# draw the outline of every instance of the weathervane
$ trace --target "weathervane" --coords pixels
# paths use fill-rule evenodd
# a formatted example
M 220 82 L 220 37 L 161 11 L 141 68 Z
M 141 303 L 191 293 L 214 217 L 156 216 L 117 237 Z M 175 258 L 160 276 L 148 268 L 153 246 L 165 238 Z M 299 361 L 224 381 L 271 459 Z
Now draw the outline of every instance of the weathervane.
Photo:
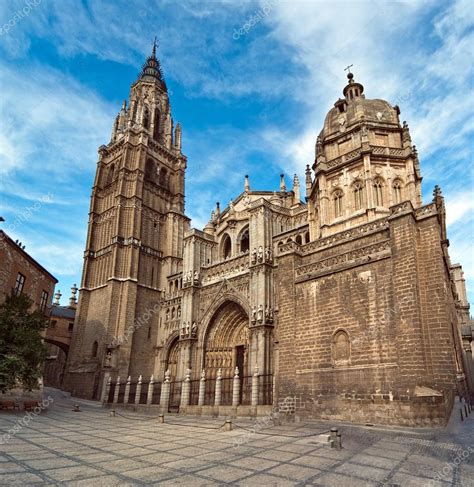
M 350 68 L 353 67 L 353 64 L 350 65 L 345 68 L 344 67 L 344 71 L 348 71 L 348 75 L 350 72 Z

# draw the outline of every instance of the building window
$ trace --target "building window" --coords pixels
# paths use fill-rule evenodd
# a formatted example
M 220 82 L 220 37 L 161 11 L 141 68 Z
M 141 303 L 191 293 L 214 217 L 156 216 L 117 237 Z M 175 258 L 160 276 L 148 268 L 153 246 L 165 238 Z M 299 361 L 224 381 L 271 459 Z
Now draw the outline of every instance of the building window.
M 74 323 L 72 322 L 71 321 L 68 325 L 68 331 L 72 331 L 74 326 Z
M 23 291 L 24 286 L 25 282 L 26 279 L 24 275 L 20 273 L 18 273 L 16 280 L 14 291 L 14 294 L 17 295 L 21 294 Z
M 361 210 L 364 206 L 364 187 L 362 182 L 357 180 L 354 184 L 353 189 L 354 201 L 354 205 L 355 211 Z
M 55 328 L 57 323 L 57 320 L 52 320 L 50 323 L 50 328 Z
M 97 357 L 98 347 L 98 342 L 96 341 L 94 341 L 92 348 L 92 357 Z
M 341 330 L 334 335 L 333 342 L 333 356 L 334 362 L 347 362 L 350 358 L 350 343 L 348 334 L 345 331 Z
M 343 213 L 343 194 L 342 190 L 336 190 L 333 194 L 333 206 L 334 218 L 342 217 Z
M 42 311 L 44 311 L 46 307 L 48 300 L 48 291 L 47 293 L 44 289 L 41 294 L 40 309 Z
M 298 245 L 302 245 L 302 239 L 301 235 L 297 235 L 295 239 L 295 241 Z
M 378 178 L 376 179 L 375 179 L 373 184 L 374 196 L 374 200 L 375 206 L 383 206 L 383 184 L 382 179 Z
M 152 338 L 151 337 L 151 327 L 149 327 L 148 330 L 148 339 Z
M 232 244 L 229 235 L 225 235 L 223 241 L 222 250 L 223 248 L 223 258 L 226 259 L 230 257 L 231 256 L 232 248 Z
M 248 227 L 243 230 L 243 231 L 241 235 L 240 244 L 240 250 L 242 253 L 250 251 L 249 250 L 250 245 L 249 238 L 249 232 Z
M 147 107 L 145 107 L 143 117 L 143 125 L 145 129 L 148 129 L 150 124 L 150 115 L 149 111 Z
M 394 201 L 396 205 L 402 201 L 402 184 L 400 180 L 395 180 L 393 184 L 393 187 Z

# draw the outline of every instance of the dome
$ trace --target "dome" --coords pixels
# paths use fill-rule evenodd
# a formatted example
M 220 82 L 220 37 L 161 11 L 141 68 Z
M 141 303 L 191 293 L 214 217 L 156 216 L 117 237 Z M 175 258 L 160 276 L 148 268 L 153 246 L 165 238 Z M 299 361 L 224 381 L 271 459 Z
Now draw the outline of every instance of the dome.
M 386 125 L 391 124 L 399 126 L 399 118 L 398 120 L 399 108 L 391 105 L 387 101 L 380 99 L 366 99 L 363 94 L 364 88 L 361 84 L 353 81 L 353 74 L 349 72 L 348 76 L 349 82 L 343 90 L 344 98 L 337 101 L 327 115 L 320 136 L 322 140 L 329 136 L 338 134 L 361 122 Z

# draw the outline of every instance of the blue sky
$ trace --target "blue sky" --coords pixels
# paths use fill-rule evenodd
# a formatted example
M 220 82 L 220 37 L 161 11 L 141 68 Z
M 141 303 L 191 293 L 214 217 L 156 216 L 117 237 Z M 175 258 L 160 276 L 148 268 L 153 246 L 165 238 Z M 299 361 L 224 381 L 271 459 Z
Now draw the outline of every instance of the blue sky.
M 90 195 L 97 159 L 97 148 L 109 141 L 114 118 L 151 49 L 152 40 L 156 34 L 160 43 L 158 51 L 170 93 L 173 117 L 183 125 L 183 149 L 188 157 L 187 188 L 187 212 L 197 228 L 205 224 L 216 200 L 224 204 L 241 192 L 246 172 L 254 189 L 278 189 L 279 174 L 284 171 L 288 186 L 295 172 L 304 180 L 305 165 L 314 161 L 314 143 L 327 112 L 340 95 L 346 82 L 344 67 L 352 63 L 356 80 L 364 84 L 367 98 L 383 98 L 401 107 L 401 120 L 407 120 L 421 160 L 424 203 L 431 201 L 434 184 L 440 184 L 447 202 L 451 260 L 463 263 L 471 304 L 474 299 L 474 262 L 472 250 L 474 227 L 473 117 L 473 9 L 469 1 L 343 2 L 265 0 L 261 2 L 215 1 L 132 1 L 5 0 L 0 3 L 0 168 L 1 188 L 0 213 L 7 220 L 1 226 L 57 277 L 66 303 L 72 283 L 80 283 Z

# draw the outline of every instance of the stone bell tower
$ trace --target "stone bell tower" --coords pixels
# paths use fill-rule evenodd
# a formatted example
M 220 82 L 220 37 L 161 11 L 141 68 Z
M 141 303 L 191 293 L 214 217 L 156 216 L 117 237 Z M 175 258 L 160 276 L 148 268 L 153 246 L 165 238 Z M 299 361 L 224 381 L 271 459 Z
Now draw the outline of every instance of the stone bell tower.
M 74 394 L 86 397 L 98 397 L 103 383 L 103 365 L 106 360 L 110 374 L 124 378 L 138 370 L 140 374 L 152 374 L 159 321 L 160 303 L 167 276 L 181 270 L 183 235 L 190 222 L 184 213 L 184 189 L 186 158 L 181 151 L 181 128 L 178 123 L 174 129 L 167 89 L 157 57 L 155 44 L 136 82 L 132 83 L 128 106 L 125 100 L 115 120 L 110 142 L 100 147 L 96 175 L 92 192 L 80 298 L 66 381 L 67 386 Z
M 326 117 L 322 131 L 317 138 L 314 165 L 315 178 L 313 182 L 307 177 L 308 183 L 307 192 L 311 240 L 327 236 L 377 219 L 390 214 L 390 207 L 403 201 L 410 200 L 414 208 L 421 206 L 421 176 L 416 148 L 412 143 L 407 123 L 400 124 L 398 106 L 393 106 L 381 99 L 365 99 L 363 85 L 354 81 L 354 75 L 348 72 L 348 82 L 343 91 L 344 98 L 338 99 Z

